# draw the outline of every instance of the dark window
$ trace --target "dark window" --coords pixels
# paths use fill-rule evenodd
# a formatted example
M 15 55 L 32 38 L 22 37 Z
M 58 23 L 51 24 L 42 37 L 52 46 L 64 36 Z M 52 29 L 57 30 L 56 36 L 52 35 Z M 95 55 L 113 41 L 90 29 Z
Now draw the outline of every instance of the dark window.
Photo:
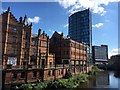
M 40 71 L 39 73 L 39 77 L 42 77 L 43 74 L 42 73 L 44 72 Z
M 51 71 L 48 71 L 48 75 L 51 76 Z
M 12 48 L 12 49 L 11 53 L 14 54 L 15 52 L 15 48 Z
M 53 70 L 52 73 L 53 76 L 55 76 L 55 70 Z
M 33 73 L 33 77 L 37 77 L 37 72 L 35 70 Z
M 24 54 L 24 58 L 26 58 L 26 51 Z
M 28 33 L 26 33 L 26 39 L 28 39 L 29 35 L 28 37 Z
M 52 67 L 52 62 L 50 62 L 50 67 Z
M 17 73 L 13 73 L 13 79 L 16 79 L 17 77 Z
M 61 70 L 61 74 L 65 73 L 64 72 L 64 70 Z
M 60 75 L 60 70 L 58 70 L 58 75 Z
M 16 37 L 14 35 L 12 38 L 12 43 L 16 43 Z
M 25 72 L 22 72 L 21 74 L 21 78 L 25 78 Z

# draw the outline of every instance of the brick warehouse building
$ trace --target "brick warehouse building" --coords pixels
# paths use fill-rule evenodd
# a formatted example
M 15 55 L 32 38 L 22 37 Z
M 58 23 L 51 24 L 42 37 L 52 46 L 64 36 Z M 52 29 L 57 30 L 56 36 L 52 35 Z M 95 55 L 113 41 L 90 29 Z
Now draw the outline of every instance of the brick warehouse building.
M 3 57 L 2 55 L 3 59 L 3 65 L 4 67 L 2 68 L 6 68 L 6 64 L 7 65 L 13 64 L 13 66 L 20 65 L 20 66 L 22 65 L 26 65 L 26 63 L 24 61 L 25 59 L 29 61 L 30 59 L 30 50 L 31 36 L 32 24 L 30 25 L 28 25 L 27 21 L 27 17 L 25 16 L 23 21 L 21 16 L 19 21 L 17 21 L 17 20 L 14 16 L 10 11 L 10 8 L 8 8 L 8 10 L 1 15 L 0 18 L 2 18 L 2 47 L 3 51 L 2 49 Z
M 86 45 L 82 43 L 80 43 L 71 39 L 67 37 L 64 37 L 62 32 L 60 35 L 59 33 L 55 32 L 51 38 L 50 43 L 50 52 L 55 53 L 55 60 L 56 64 L 71 64 L 69 65 L 74 66 L 72 71 L 74 72 L 72 73 L 76 73 L 76 70 L 79 70 L 75 67 L 78 65 L 78 66 L 80 65 L 82 66 L 82 70 L 80 71 L 84 71 L 85 70 L 84 66 L 88 66 L 86 65 L 87 63 L 86 64 L 87 60 L 87 53 L 86 49 L 87 49 Z
M 36 36 L 32 35 L 31 32 L 32 28 L 32 24 L 29 25 L 27 21 L 27 16 L 23 17 L 25 18 L 23 20 L 21 16 L 19 20 L 19 22 L 11 12 L 9 7 L 8 10 L 1 15 L 0 14 L 0 19 L 2 23 L 2 46 L 2 63 L 3 67 L 2 74 L 2 85 L 3 89 L 6 87 L 10 88 L 13 85 L 21 84 L 23 83 L 36 82 L 42 80 L 47 80 L 61 78 L 63 77 L 68 69 L 68 67 L 54 67 L 55 60 L 54 59 L 54 54 L 49 54 L 49 37 L 45 33 L 44 31 L 41 35 L 41 31 L 39 28 L 38 33 L 38 35 Z
M 3 86 L 5 82 L 5 84 L 9 84 L 13 83 L 11 82 L 12 80 L 14 84 L 15 83 L 18 82 L 18 83 L 23 81 L 22 79 L 20 80 L 16 80 L 17 77 L 24 77 L 24 73 L 22 69 L 24 65 L 26 65 L 30 63 L 30 52 L 31 44 L 30 46 L 31 40 L 31 36 L 32 24 L 28 25 L 27 21 L 27 17 L 26 15 L 22 21 L 22 17 L 21 16 L 18 22 L 17 20 L 14 16 L 10 11 L 10 8 L 8 8 L 8 10 L 1 15 L 0 14 L 0 19 L 2 23 L 2 57 L 3 73 L 2 78 L 3 84 Z
M 32 32 L 32 23 L 28 24 L 26 14 L 24 18 L 20 17 L 19 22 L 11 12 L 9 7 L 8 10 L 1 15 L 0 14 L 0 19 L 2 23 L 2 62 L 3 68 L 2 72 L 3 72 L 2 82 L 3 88 L 5 87 L 9 87 L 9 88 L 13 85 L 17 85 L 25 83 L 37 82 L 42 80 L 48 80 L 62 78 L 70 68 L 70 66 L 72 70 L 74 74 L 75 73 L 79 72 L 76 66 L 80 66 L 83 67 L 79 70 L 83 72 L 87 70 L 86 67 L 87 66 L 86 61 L 86 45 L 77 42 L 68 38 L 63 38 L 63 34 L 59 35 L 56 31 L 53 35 L 51 39 L 49 39 L 49 37 L 45 32 L 41 32 L 41 29 L 38 30 L 38 34 L 34 35 L 30 32 Z M 61 40 L 62 38 L 62 44 L 61 42 L 60 44 Z M 70 65 L 65 65 L 65 64 L 69 64 Z M 56 46 L 61 46 L 59 47 Z

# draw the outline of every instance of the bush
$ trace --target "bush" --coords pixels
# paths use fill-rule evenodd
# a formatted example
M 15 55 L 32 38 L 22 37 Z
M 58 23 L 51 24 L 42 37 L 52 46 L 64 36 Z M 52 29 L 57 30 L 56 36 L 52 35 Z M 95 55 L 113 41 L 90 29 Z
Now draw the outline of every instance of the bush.
M 20 86 L 19 90 L 32 90 L 33 86 L 32 88 L 32 84 L 24 84 Z

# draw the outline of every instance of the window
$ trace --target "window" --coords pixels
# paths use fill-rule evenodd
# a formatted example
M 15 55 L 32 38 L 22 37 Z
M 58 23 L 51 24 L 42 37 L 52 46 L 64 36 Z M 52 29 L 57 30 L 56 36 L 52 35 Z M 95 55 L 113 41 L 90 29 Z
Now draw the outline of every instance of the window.
M 67 55 L 70 53 L 68 51 L 64 51 L 64 54 Z
M 53 70 L 52 73 L 53 76 L 55 76 L 55 70 Z
M 37 77 L 37 72 L 35 70 L 33 73 L 33 77 Z
M 14 54 L 15 52 L 15 48 L 12 48 L 11 53 Z
M 63 72 L 65 71 L 61 70 L 61 74 L 65 73 Z
M 13 30 L 15 33 L 17 29 L 15 28 Z
M 24 54 L 24 58 L 26 58 L 27 54 L 26 56 L 26 51 Z
M 50 67 L 52 67 L 52 62 L 50 62 Z
M 47 41 L 41 41 L 41 47 L 47 47 Z
M 26 31 L 26 39 L 28 39 L 28 33 Z
M 48 71 L 48 75 L 51 76 L 51 71 Z
M 44 75 L 42 73 L 44 72 L 40 71 L 39 72 L 39 77 L 42 77 Z
M 11 78 L 16 79 L 17 77 L 17 73 L 13 73 L 13 77 Z
M 37 41 L 32 41 L 32 45 L 35 46 L 37 43 Z
M 58 70 L 58 75 L 60 75 L 60 70 Z
M 12 43 L 16 43 L 16 37 L 14 35 L 12 38 Z
M 15 57 L 8 57 L 7 64 L 9 65 L 10 64 L 14 66 L 18 65 L 17 64 L 17 58 Z
M 21 78 L 25 78 L 25 72 L 22 72 L 21 74 Z

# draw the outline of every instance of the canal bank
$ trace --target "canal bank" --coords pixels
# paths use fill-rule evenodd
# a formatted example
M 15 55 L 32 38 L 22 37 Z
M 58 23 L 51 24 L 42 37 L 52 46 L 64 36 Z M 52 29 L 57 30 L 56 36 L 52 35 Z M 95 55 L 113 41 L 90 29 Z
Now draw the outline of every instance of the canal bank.
M 95 68 L 92 70 L 93 71 L 87 74 L 80 74 L 75 76 L 75 75 L 67 79 L 59 79 L 55 81 L 49 81 L 38 83 L 28 84 L 24 85 L 24 83 L 21 89 L 18 90 L 44 90 L 48 89 L 47 90 L 51 89 L 62 90 L 66 90 L 67 88 L 70 89 L 70 88 L 73 89 L 81 89 L 79 90 L 83 89 L 81 90 L 85 89 L 89 89 L 92 90 L 90 89 L 99 90 L 97 89 L 101 90 L 104 89 L 109 90 L 113 89 L 111 90 L 119 90 L 120 88 L 120 78 L 118 78 L 114 76 L 114 72 L 112 71 L 100 71 L 96 73 L 95 74 L 96 70 L 95 69 L 97 68 Z

